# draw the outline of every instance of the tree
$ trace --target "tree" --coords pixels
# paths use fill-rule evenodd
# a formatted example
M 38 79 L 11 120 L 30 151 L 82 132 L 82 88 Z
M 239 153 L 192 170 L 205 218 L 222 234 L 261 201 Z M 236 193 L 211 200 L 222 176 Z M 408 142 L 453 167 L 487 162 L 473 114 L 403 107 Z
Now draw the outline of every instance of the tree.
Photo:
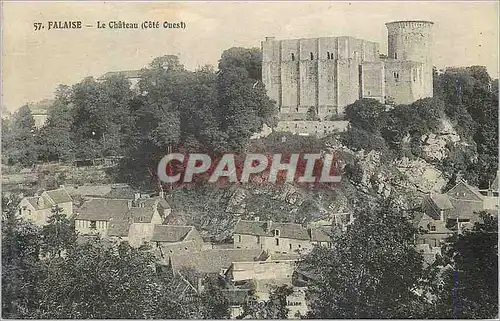
M 249 316 L 253 319 L 287 319 L 289 310 L 287 307 L 287 299 L 293 292 L 293 287 L 286 285 L 282 285 L 280 286 L 276 286 L 271 290 L 268 301 L 259 300 L 253 289 L 251 290 L 247 301 L 243 306 L 243 311 L 241 315 L 236 318 L 238 319 L 243 319 Z
M 57 160 L 66 161 L 70 161 L 74 159 L 75 147 L 72 137 L 71 131 L 74 120 L 74 112 L 73 105 L 71 101 L 71 87 L 60 84 L 56 91 L 54 103 L 49 113 L 45 126 L 41 128 L 39 144 L 40 158 L 46 161 L 52 161 Z
M 316 121 L 320 119 L 319 118 L 317 115 L 316 109 L 314 107 L 310 107 L 307 112 L 306 116 L 306 120 L 312 121 Z
M 318 276 L 308 288 L 307 296 L 311 310 L 307 317 L 314 318 L 421 318 L 429 303 L 425 297 L 434 290 L 428 277 L 433 274 L 424 269 L 422 255 L 416 250 L 414 240 L 417 232 L 409 220 L 408 215 L 403 215 L 390 200 L 383 200 L 373 208 L 359 208 L 355 214 L 356 219 L 344 234 L 334 235 L 332 240 L 333 248 L 317 247 L 305 260 L 305 267 Z
M 498 316 L 498 218 L 492 216 L 486 212 L 479 213 L 481 219 L 471 230 L 467 230 L 462 234 L 454 235 L 443 251 L 445 264 L 450 264 L 450 268 L 446 269 L 444 273 L 444 285 L 440 295 L 439 306 L 440 318 L 481 319 L 494 318 Z
M 7 154 L 9 164 L 19 164 L 23 166 L 31 166 L 36 162 L 38 157 L 36 141 L 36 136 L 39 132 L 36 128 L 34 119 L 28 106 L 26 105 L 22 107 L 15 113 L 6 133 L 8 138 L 4 147 L 6 147 L 5 153 Z
M 60 257 L 68 249 L 74 246 L 77 238 L 77 236 L 73 227 L 63 211 L 63 209 L 56 205 L 52 210 L 52 214 L 47 221 L 47 225 L 43 226 L 41 233 L 42 239 L 42 243 L 41 248 L 43 255 L 50 257 Z
M 375 99 L 363 98 L 347 106 L 345 109 L 346 118 L 350 121 L 353 126 L 363 129 L 371 133 L 378 133 L 380 129 L 384 127 L 385 123 L 385 106 Z
M 34 225 L 28 222 L 16 218 L 16 206 L 19 200 L 5 197 L 2 197 L 2 207 L 3 211 L 2 222 L 2 317 L 16 319 L 33 317 L 35 311 L 38 307 L 37 294 L 39 290 L 38 285 L 44 278 L 44 274 L 39 263 L 39 251 L 41 240 L 39 229 Z
M 201 295 L 201 299 L 202 313 L 204 319 L 229 319 L 230 317 L 229 302 L 227 298 L 223 293 L 217 283 L 215 279 L 206 279 L 204 291 Z

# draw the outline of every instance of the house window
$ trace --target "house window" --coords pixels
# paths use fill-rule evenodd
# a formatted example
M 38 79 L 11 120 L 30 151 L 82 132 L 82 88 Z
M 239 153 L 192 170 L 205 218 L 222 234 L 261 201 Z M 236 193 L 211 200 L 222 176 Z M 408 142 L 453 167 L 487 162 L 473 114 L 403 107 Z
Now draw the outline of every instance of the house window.
M 397 53 L 395 51 L 394 55 L 394 59 L 397 59 Z
M 32 213 L 30 209 L 28 209 L 28 215 L 31 215 Z
M 314 55 L 311 51 L 310 53 L 310 59 L 313 60 L 314 60 Z
M 277 246 L 279 246 L 279 239 L 277 238 L 275 239 L 276 245 Z
M 238 242 L 242 242 L 242 238 L 241 235 L 238 235 Z
M 430 229 L 432 231 L 436 231 L 436 226 L 431 226 Z
M 279 238 L 280 234 L 280 233 L 278 229 L 275 229 L 274 232 L 274 236 L 278 236 Z
M 292 250 L 292 244 L 289 244 L 289 249 Z
M 328 60 L 331 59 L 330 52 L 327 52 L 327 58 Z
M 96 229 L 96 221 L 91 221 L 90 224 L 90 229 Z
M 261 243 L 260 242 L 260 236 L 257 236 L 257 244 Z
M 299 243 L 298 248 L 301 248 L 301 245 Z
M 295 57 L 294 53 L 291 53 L 291 60 L 294 61 L 295 59 Z

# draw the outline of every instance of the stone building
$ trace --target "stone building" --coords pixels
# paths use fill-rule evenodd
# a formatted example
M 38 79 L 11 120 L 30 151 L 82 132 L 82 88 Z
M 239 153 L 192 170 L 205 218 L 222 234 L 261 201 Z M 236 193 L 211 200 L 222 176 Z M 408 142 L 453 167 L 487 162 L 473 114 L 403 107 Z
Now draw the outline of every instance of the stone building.
M 388 57 L 380 56 L 378 43 L 346 36 L 299 39 L 277 40 L 273 37 L 267 37 L 262 43 L 262 80 L 265 85 L 269 97 L 275 101 L 279 109 L 281 120 L 305 120 L 308 112 L 312 111 L 321 119 L 327 119 L 332 115 L 343 115 L 346 106 L 361 98 L 373 98 L 383 103 L 390 102 L 401 104 L 411 103 L 421 98 L 432 97 L 433 93 L 432 74 L 432 21 L 397 21 L 386 24 L 388 31 Z
M 268 221 L 255 221 L 239 220 L 235 227 L 233 235 L 234 248 L 239 249 L 260 249 L 272 253 L 290 254 L 305 253 L 311 250 L 314 245 L 331 246 L 331 242 L 330 231 L 326 228 L 317 227 L 315 228 L 305 228 L 299 224 L 291 223 L 284 223 Z
M 73 201 L 71 197 L 63 187 L 55 190 L 44 191 L 40 196 L 26 197 L 21 200 L 18 206 L 18 216 L 39 226 L 43 226 L 48 224 L 48 218 L 54 214 L 53 210 L 56 206 L 60 208 L 62 214 L 69 218 L 73 215 Z

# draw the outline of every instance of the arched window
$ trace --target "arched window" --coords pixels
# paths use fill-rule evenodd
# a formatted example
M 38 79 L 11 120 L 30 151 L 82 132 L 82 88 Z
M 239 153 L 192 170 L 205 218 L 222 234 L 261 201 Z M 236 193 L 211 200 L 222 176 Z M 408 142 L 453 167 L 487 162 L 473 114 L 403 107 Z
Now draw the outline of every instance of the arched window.
M 310 59 L 313 60 L 314 60 L 314 56 L 312 52 L 310 52 Z
M 328 60 L 331 59 L 330 52 L 327 52 L 327 58 Z
M 291 53 L 291 60 L 294 61 L 295 59 L 295 57 L 294 53 Z
M 394 59 L 397 59 L 397 53 L 395 51 L 394 55 Z

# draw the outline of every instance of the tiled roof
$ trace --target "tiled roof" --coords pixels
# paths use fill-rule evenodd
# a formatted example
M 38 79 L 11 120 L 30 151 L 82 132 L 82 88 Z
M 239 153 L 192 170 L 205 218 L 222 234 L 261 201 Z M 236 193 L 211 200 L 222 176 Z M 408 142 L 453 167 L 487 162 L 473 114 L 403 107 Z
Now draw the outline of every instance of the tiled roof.
M 126 70 L 122 71 L 118 71 L 108 72 L 97 79 L 102 80 L 115 75 L 123 75 L 127 78 L 140 78 L 141 72 L 141 70 Z
M 164 225 L 156 225 L 153 232 L 153 236 L 151 240 L 153 242 L 178 242 L 183 241 L 187 234 L 195 228 L 192 226 L 186 226 Z
M 148 207 L 150 208 L 154 206 L 156 204 L 164 209 L 170 209 L 171 207 L 169 203 L 164 199 L 160 197 L 152 197 L 150 198 L 145 198 L 137 200 L 137 203 L 140 204 L 144 204 L 144 207 Z
M 36 209 L 39 209 L 38 203 L 37 200 L 38 202 L 38 197 L 27 197 L 26 199 L 30 204 L 32 206 Z
M 125 214 L 129 211 L 128 204 L 129 200 L 123 199 L 114 199 L 94 198 L 85 202 L 77 211 L 78 215 L 77 214 L 76 219 L 96 221 L 108 221 L 112 218 L 117 221 L 123 221 Z
M 177 271 L 182 268 L 190 268 L 202 273 L 206 273 L 210 274 L 215 273 L 220 273 L 221 269 L 226 269 L 230 267 L 231 263 L 236 262 L 244 262 L 253 261 L 261 255 L 263 251 L 262 250 L 248 249 L 210 249 L 208 250 L 201 251 L 193 255 L 189 255 L 179 254 L 170 256 L 170 261 L 173 267 Z
M 64 188 L 58 188 L 60 189 L 50 190 L 43 193 L 49 196 L 51 200 L 57 204 L 68 202 L 72 202 L 72 198 Z
M 114 184 L 109 187 L 111 188 L 109 192 L 103 196 L 107 198 L 128 199 L 134 199 L 134 195 L 136 191 L 126 184 Z
M 273 237 L 274 230 L 279 230 L 279 237 L 284 238 L 296 239 L 305 240 L 309 240 L 307 229 L 298 224 L 292 223 L 283 223 L 260 221 L 249 221 L 241 220 L 236 224 L 234 234 L 240 234 L 266 236 Z
M 311 241 L 316 242 L 330 242 L 331 240 L 331 235 L 330 237 L 331 232 L 325 227 L 319 227 L 315 228 L 311 228 Z
M 430 198 L 437 207 L 442 210 L 450 209 L 454 208 L 453 207 L 447 194 L 430 193 Z
M 108 236 L 123 237 L 128 237 L 129 231 L 129 230 L 131 223 L 127 221 L 116 221 L 112 220 L 108 228 L 107 234 Z
M 69 186 L 65 186 L 65 188 L 68 192 L 71 195 L 92 196 L 101 196 L 101 197 L 111 192 L 111 185 L 109 184 L 107 185 L 97 185 Z
M 478 212 L 483 210 L 483 202 L 477 201 L 473 201 L 457 199 L 450 197 L 450 200 L 452 204 L 454 209 L 451 213 L 448 218 L 451 219 L 470 219 L 474 212 Z
M 132 207 L 125 215 L 125 219 L 130 219 L 134 223 L 151 223 L 152 218 L 154 212 L 151 207 Z

